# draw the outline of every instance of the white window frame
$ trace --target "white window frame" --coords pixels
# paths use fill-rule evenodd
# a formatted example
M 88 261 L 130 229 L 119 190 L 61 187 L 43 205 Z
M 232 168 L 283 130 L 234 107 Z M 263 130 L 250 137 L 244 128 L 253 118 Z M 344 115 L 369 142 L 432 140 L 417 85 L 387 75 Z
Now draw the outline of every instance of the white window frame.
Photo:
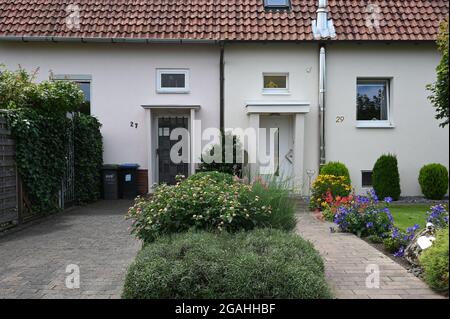
M 164 69 L 156 69 L 156 89 L 157 93 L 174 94 L 180 93 L 185 94 L 190 92 L 190 88 L 189 84 L 190 80 L 189 73 L 189 69 L 173 69 L 168 68 Z M 181 88 L 167 88 L 161 87 L 161 78 L 162 74 L 184 74 L 185 78 L 185 87 Z
M 287 72 L 263 72 L 262 77 L 262 93 L 265 95 L 288 95 L 290 94 L 289 85 L 289 73 Z M 282 76 L 286 77 L 286 88 L 265 88 L 264 85 L 264 78 L 267 76 Z
M 385 82 L 386 86 L 386 108 L 387 120 L 358 120 L 357 117 L 358 107 L 355 103 L 356 119 L 356 128 L 394 128 L 395 126 L 393 122 L 391 110 L 392 109 L 391 104 L 391 94 L 392 78 L 386 77 L 375 78 L 365 77 L 358 77 L 356 83 L 356 91 L 355 98 L 358 93 L 358 83 L 364 81 L 369 82 L 373 81 L 374 82 Z

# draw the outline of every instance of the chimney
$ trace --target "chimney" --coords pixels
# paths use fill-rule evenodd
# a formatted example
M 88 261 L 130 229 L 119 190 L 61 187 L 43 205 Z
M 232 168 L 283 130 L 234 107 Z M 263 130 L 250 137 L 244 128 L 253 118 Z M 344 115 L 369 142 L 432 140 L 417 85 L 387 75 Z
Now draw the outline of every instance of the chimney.
M 332 19 L 328 19 L 328 15 L 327 0 L 318 0 L 318 8 L 316 12 L 317 14 L 316 20 L 312 20 L 312 28 L 313 34 L 315 39 L 325 39 L 337 37 L 336 36 L 335 30 Z

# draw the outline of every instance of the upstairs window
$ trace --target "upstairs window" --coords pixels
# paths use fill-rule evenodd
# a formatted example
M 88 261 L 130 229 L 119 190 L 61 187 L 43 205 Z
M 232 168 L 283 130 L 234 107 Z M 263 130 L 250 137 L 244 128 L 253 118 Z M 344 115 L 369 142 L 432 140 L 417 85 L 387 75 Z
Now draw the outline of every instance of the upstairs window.
M 84 114 L 91 115 L 91 85 L 92 77 L 89 75 L 82 75 L 62 74 L 59 75 L 54 75 L 52 80 L 63 81 L 71 81 L 77 84 L 83 92 L 84 96 L 84 101 L 80 108 L 80 112 Z
M 390 102 L 389 98 L 390 94 L 390 81 L 387 79 L 357 79 L 357 94 L 356 98 L 357 110 L 357 119 L 358 123 L 363 125 L 365 124 L 369 126 L 383 124 L 390 125 Z
M 266 94 L 280 94 L 287 93 L 289 92 L 288 81 L 288 74 L 286 73 L 264 73 L 263 76 L 263 93 Z
M 189 93 L 189 71 L 186 69 L 157 69 L 157 93 Z
M 285 9 L 290 8 L 290 0 L 264 0 L 264 5 L 266 9 Z

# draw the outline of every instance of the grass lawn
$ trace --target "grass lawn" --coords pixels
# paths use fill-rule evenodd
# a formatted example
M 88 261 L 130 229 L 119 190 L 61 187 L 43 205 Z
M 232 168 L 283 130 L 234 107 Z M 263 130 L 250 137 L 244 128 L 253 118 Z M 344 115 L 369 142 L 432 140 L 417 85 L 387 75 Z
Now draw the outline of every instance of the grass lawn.
M 391 204 L 390 207 L 394 220 L 394 224 L 400 229 L 405 230 L 409 227 L 415 224 L 419 224 L 421 227 L 425 227 L 427 215 L 426 213 L 432 205 L 430 204 Z

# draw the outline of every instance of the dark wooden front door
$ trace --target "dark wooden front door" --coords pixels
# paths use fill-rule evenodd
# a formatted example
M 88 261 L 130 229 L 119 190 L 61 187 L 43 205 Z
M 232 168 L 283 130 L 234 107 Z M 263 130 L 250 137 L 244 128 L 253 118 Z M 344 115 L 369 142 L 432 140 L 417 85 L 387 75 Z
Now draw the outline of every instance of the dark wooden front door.
M 175 177 L 178 175 L 188 176 L 188 163 L 180 162 L 182 163 L 174 163 L 170 157 L 170 151 L 173 145 L 177 143 L 180 140 L 170 140 L 170 133 L 176 128 L 188 128 L 188 117 L 163 117 L 158 119 L 158 153 L 159 175 L 159 182 L 171 185 L 176 183 Z

